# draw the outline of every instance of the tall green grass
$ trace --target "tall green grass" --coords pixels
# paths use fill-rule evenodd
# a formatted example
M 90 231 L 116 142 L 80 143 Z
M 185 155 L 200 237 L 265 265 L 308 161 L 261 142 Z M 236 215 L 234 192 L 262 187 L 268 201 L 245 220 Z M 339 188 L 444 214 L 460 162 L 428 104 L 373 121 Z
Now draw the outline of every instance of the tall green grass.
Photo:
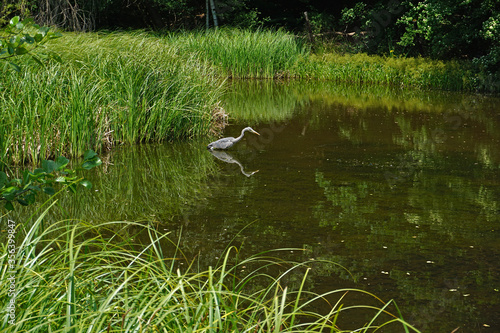
M 2 111 L 0 122 L 0 160 L 6 163 L 36 162 L 41 159 L 62 154 L 79 155 L 87 149 L 98 150 L 119 143 L 133 143 L 151 141 L 171 140 L 208 134 L 212 123 L 212 113 L 222 93 L 221 81 L 215 77 L 212 70 L 193 56 L 179 53 L 179 49 L 165 40 L 145 33 L 130 33 L 90 34 L 68 34 L 51 44 L 51 49 L 59 53 L 64 60 L 62 64 L 52 63 L 43 68 L 28 62 L 22 63 L 22 73 L 3 72 L 0 87 L 0 104 Z
M 0 163 L 9 164 L 33 162 L 63 154 L 78 155 L 88 149 L 99 150 L 116 144 L 168 140 L 206 135 L 218 122 L 214 116 L 223 92 L 222 83 L 224 78 L 303 78 L 361 83 L 373 83 L 404 87 L 434 88 L 452 90 L 475 90 L 478 80 L 477 75 L 462 63 L 451 61 L 445 62 L 426 59 L 371 56 L 364 54 L 346 54 L 334 53 L 314 54 L 295 36 L 283 31 L 228 29 L 219 29 L 214 31 L 178 32 L 164 35 L 141 32 L 66 34 L 64 38 L 52 41 L 50 48 L 61 55 L 63 64 L 51 63 L 43 67 L 23 60 L 21 74 L 3 71 L 0 83 Z
M 409 87 L 427 89 L 437 89 L 459 91 L 471 91 L 475 89 L 476 79 L 472 69 L 464 63 L 453 61 L 441 61 L 422 58 L 407 58 L 374 56 L 361 53 L 355 54 L 328 53 L 319 55 L 312 55 L 307 58 L 301 58 L 292 72 L 301 77 L 344 82 L 376 84 L 383 84 L 401 87 Z
M 252 31 L 237 29 L 221 29 L 213 31 L 174 33 L 167 37 L 184 52 L 196 55 L 216 68 L 219 75 L 236 78 L 302 78 L 361 83 L 384 84 L 396 86 L 463 91 L 477 90 L 478 75 L 468 63 L 455 61 L 440 61 L 423 58 L 415 58 L 372 56 L 362 53 L 353 54 L 333 52 L 316 54 L 299 38 L 289 33 L 279 30 L 275 31 L 263 30 Z
M 292 34 L 279 30 L 274 31 L 268 30 L 258 30 L 254 31 L 239 29 L 219 29 L 206 31 L 178 33 L 169 36 L 170 40 L 187 53 L 195 54 L 215 67 L 220 75 L 236 78 L 262 78 L 285 77 L 290 76 L 290 70 L 299 58 L 308 54 L 308 48 L 301 44 L 299 40 Z
M 338 325 L 343 316 L 358 316 L 358 311 L 371 314 L 361 327 L 351 328 L 366 332 L 388 325 L 394 325 L 407 332 L 419 332 L 403 320 L 397 308 L 392 302 L 384 303 L 369 293 L 351 289 L 334 290 L 320 295 L 305 291 L 305 285 L 309 272 L 308 263 L 289 263 L 268 252 L 245 259 L 238 259 L 237 249 L 229 248 L 216 267 L 200 268 L 185 259 L 179 249 L 166 254 L 164 245 L 170 241 L 154 228 L 131 222 L 112 222 L 95 225 L 73 221 L 62 221 L 46 226 L 43 222 L 45 211 L 28 230 L 24 230 L 20 223 L 17 228 L 16 273 L 8 272 L 9 254 L 3 241 L 0 254 L 0 277 L 2 282 L 15 273 L 15 320 L 9 324 L 6 309 L 11 300 L 9 293 L 10 283 L 2 283 L 0 289 L 0 331 L 8 332 L 231 332 L 344 332 Z M 364 305 L 349 304 L 348 295 L 353 293 L 368 296 L 371 302 Z M 330 306 L 323 314 L 313 310 L 318 301 Z M 295 286 L 288 277 L 293 274 L 303 275 Z M 139 244 L 140 233 L 148 239 L 147 243 Z M 273 267 L 278 269 L 276 274 L 271 273 Z

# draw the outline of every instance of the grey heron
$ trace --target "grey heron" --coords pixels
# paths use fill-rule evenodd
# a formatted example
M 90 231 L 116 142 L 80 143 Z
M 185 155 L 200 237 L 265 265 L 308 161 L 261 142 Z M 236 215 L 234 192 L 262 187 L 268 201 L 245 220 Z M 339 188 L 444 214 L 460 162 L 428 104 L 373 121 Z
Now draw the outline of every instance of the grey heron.
M 236 142 L 240 141 L 243 137 L 245 132 L 249 131 L 255 134 L 260 135 L 259 133 L 258 133 L 250 127 L 246 127 L 241 131 L 241 135 L 240 136 L 236 138 L 232 137 L 223 138 L 211 143 L 206 147 L 211 150 L 212 150 L 216 149 L 221 150 L 227 149 L 233 146 Z

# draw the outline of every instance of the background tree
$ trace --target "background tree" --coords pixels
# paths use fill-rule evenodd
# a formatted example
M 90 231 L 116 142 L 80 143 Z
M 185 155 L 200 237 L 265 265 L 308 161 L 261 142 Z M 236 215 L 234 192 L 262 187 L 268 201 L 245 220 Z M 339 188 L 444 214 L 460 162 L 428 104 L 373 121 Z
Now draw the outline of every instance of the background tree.
M 223 26 L 283 28 L 303 35 L 305 25 L 304 12 L 308 12 L 312 33 L 319 36 L 338 36 L 339 32 L 351 33 L 347 42 L 356 42 L 354 47 L 346 50 L 357 52 L 366 52 L 374 54 L 394 54 L 402 56 L 424 56 L 436 59 L 456 59 L 469 61 L 476 66 L 476 70 L 481 71 L 485 82 L 494 82 L 500 67 L 500 43 L 499 39 L 500 9 L 500 0 L 379 0 L 351 1 L 345 0 L 330 2 L 311 0 L 213 0 L 217 12 L 218 24 Z M 126 28 L 164 30 L 205 28 L 207 19 L 213 17 L 208 11 L 205 0 L 29 0 L 2 0 L 0 7 L 3 23 L 6 15 L 14 13 L 32 16 L 38 24 L 55 25 L 64 29 L 81 31 Z M 333 43 L 346 43 L 345 39 Z

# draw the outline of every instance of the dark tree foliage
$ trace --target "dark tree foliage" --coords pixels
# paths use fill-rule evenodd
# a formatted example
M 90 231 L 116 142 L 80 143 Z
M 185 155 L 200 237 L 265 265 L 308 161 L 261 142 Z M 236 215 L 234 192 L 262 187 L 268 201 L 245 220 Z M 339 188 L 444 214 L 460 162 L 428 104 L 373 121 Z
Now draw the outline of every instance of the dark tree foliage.
M 214 0 L 219 25 L 253 28 L 258 27 L 284 28 L 295 33 L 303 33 L 306 25 L 304 12 L 308 12 L 307 32 L 322 37 L 349 36 L 349 41 L 357 46 L 351 50 L 379 54 L 392 54 L 404 56 L 425 56 L 437 59 L 459 59 L 468 60 L 484 73 L 498 74 L 500 66 L 500 0 L 368 0 L 362 1 L 276 0 Z M 83 31 L 102 29 L 144 28 L 157 30 L 192 29 L 205 28 L 207 21 L 207 0 L 22 0 L 0 0 L 0 24 L 8 22 L 7 16 L 14 14 L 32 15 L 39 24 L 60 26 L 66 29 Z M 208 22 L 212 25 L 212 17 L 208 13 Z

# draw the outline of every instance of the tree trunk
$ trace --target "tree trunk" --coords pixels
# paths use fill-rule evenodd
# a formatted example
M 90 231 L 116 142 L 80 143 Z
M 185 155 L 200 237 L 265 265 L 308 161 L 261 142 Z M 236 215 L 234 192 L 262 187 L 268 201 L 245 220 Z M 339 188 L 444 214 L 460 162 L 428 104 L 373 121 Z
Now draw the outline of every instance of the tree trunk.
M 209 10 L 209 0 L 206 0 L 206 30 L 210 29 L 209 28 L 209 19 L 210 15 Z
M 216 11 L 214 0 L 210 0 L 211 9 L 214 23 L 214 27 L 217 28 L 218 28 L 218 23 Z
M 306 29 L 308 33 L 308 38 L 310 43 L 314 46 L 314 37 L 312 31 L 311 25 L 308 16 L 307 12 L 308 11 L 304 12 L 304 15 L 306 23 Z

